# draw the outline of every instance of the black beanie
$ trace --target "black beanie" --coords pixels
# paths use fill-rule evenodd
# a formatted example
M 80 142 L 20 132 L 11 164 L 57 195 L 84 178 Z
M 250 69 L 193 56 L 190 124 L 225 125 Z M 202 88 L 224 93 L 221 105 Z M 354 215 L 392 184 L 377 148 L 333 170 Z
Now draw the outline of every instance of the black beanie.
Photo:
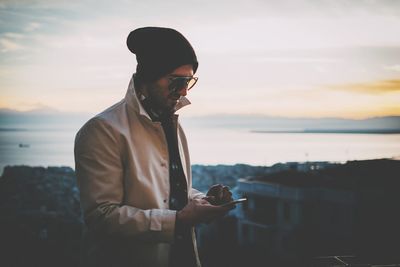
M 154 81 L 171 72 L 182 65 L 191 64 L 195 73 L 198 67 L 198 63 L 196 55 L 191 45 L 183 35 L 174 29 L 155 27 L 144 27 L 131 31 L 127 39 L 127 45 L 130 51 L 136 55 L 137 63 L 137 74 L 143 82 Z

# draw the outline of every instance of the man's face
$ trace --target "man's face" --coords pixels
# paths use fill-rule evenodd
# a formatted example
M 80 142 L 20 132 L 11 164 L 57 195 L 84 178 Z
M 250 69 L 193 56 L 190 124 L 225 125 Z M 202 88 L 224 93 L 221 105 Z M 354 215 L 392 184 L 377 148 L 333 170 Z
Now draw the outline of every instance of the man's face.
M 153 83 L 149 84 L 144 87 L 144 93 L 151 103 L 151 106 L 159 112 L 164 113 L 169 113 L 173 112 L 181 96 L 186 96 L 188 89 L 184 87 L 175 92 L 171 92 L 169 88 L 170 81 L 168 77 L 184 77 L 193 76 L 193 69 L 192 65 L 183 65 L 176 69 L 171 73 Z

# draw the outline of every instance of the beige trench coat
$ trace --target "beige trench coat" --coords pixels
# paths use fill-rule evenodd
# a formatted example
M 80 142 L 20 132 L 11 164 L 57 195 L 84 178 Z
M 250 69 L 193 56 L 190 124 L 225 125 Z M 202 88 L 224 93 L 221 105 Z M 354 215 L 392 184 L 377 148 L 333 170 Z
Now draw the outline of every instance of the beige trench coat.
M 77 133 L 75 141 L 75 163 L 78 186 L 80 190 L 81 202 L 86 228 L 84 235 L 82 260 L 84 266 L 167 266 L 170 246 L 174 239 L 176 211 L 169 209 L 169 164 L 168 148 L 161 123 L 152 121 L 138 100 L 134 88 L 134 83 L 132 77 L 125 98 L 88 121 Z M 178 123 L 178 140 L 181 159 L 188 186 L 189 198 L 199 198 L 205 195 L 192 188 L 191 169 L 187 142 L 182 128 Z M 183 106 L 190 103 L 186 98 L 179 102 Z M 197 258 L 197 250 L 193 231 L 193 240 Z

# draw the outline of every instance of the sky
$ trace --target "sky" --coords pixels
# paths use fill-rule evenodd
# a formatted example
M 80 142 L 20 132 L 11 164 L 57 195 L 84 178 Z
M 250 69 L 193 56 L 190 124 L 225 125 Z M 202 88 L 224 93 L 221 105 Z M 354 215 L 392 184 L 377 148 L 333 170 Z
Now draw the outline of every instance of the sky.
M 135 28 L 147 26 L 158 26 L 175 28 L 187 37 L 196 51 L 199 62 L 198 76 L 200 81 L 188 94 L 192 104 L 184 109 L 184 113 L 190 116 L 221 114 L 238 114 L 295 117 L 316 117 L 365 118 L 379 116 L 400 115 L 400 0 L 302 0 L 294 1 L 231 0 L 211 1 L 204 0 L 170 1 L 157 0 L 137 1 L 118 0 L 112 1 L 87 0 L 77 1 L 14 1 L 0 0 L 0 107 L 23 111 L 35 109 L 47 109 L 68 112 L 98 113 L 124 97 L 130 78 L 136 67 L 136 57 L 126 48 L 126 36 Z

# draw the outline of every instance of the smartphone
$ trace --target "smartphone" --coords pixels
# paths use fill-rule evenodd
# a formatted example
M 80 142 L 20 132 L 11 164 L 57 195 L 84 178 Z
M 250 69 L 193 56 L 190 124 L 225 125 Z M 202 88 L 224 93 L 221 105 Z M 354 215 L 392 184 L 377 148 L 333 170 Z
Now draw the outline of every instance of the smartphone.
M 240 203 L 247 201 L 247 198 L 242 198 L 238 199 L 225 203 L 219 206 L 223 207 L 232 205 Z

